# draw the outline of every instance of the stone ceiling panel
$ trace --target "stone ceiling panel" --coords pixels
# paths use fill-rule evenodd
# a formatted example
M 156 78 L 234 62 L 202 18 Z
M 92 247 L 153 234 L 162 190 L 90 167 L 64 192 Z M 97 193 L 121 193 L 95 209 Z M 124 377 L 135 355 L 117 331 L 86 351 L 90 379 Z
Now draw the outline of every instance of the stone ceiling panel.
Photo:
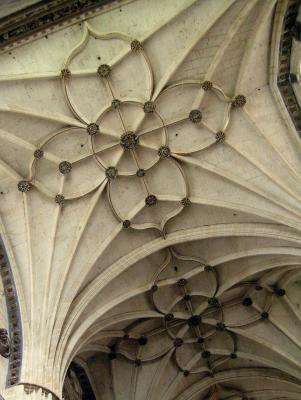
M 13 268 L 19 297 L 24 340 L 21 376 L 15 379 L 45 387 L 60 397 L 66 371 L 74 357 L 80 357 L 97 381 L 97 364 L 105 368 L 103 391 L 114 389 L 115 399 L 204 399 L 273 399 L 275 389 L 270 381 L 278 379 L 279 388 L 290 398 L 299 398 L 301 373 L 299 293 L 301 206 L 300 141 L 285 108 L 275 93 L 277 55 L 271 46 L 271 38 L 278 43 L 285 12 L 294 1 L 220 0 L 137 1 L 128 2 L 2 54 L 0 67 L 0 191 L 1 234 Z M 146 360 L 138 358 L 137 333 L 152 336 L 157 329 L 167 347 L 145 346 Z M 260 390 L 242 374 L 244 370 L 264 383 Z M 165 293 L 159 306 L 152 295 L 164 288 Z M 187 280 L 192 288 L 186 294 L 186 284 L 178 284 L 181 279 Z M 154 362 L 148 365 L 148 350 Z M 127 379 L 119 379 L 126 372 Z M 206 340 L 197 342 L 204 335 Z

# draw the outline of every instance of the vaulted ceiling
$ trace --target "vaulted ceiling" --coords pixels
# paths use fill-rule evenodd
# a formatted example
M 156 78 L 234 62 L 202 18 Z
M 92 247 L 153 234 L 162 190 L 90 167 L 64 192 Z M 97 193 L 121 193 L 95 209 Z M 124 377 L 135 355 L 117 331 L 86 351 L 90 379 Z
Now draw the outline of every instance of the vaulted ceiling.
M 20 381 L 46 387 L 60 397 L 67 368 L 73 359 L 85 368 L 97 398 L 105 400 L 298 399 L 301 395 L 300 281 L 301 239 L 301 143 L 277 85 L 279 66 L 279 45 L 284 19 L 293 1 L 229 0 L 137 0 L 111 9 L 0 55 L 0 191 L 1 235 L 13 273 L 18 294 L 23 334 L 23 351 Z M 6 399 L 10 399 L 10 390 L 0 388 Z

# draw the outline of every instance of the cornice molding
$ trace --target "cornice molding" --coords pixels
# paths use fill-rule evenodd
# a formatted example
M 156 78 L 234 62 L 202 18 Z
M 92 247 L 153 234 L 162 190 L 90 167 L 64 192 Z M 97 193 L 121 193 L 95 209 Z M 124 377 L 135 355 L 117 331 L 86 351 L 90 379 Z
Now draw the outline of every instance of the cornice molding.
M 294 76 L 291 72 L 291 58 L 293 39 L 299 37 L 298 23 L 297 20 L 299 8 L 301 3 L 300 0 L 289 0 L 287 3 L 286 11 L 283 18 L 282 25 L 279 47 L 279 58 L 277 76 L 277 85 L 285 106 L 296 129 L 299 136 L 301 137 L 301 110 L 293 88 Z
M 9 362 L 7 380 L 7 387 L 12 386 L 18 383 L 20 376 L 22 360 L 22 327 L 18 297 L 12 272 L 8 257 L 2 240 L 0 238 L 0 275 L 2 279 L 7 308 L 9 325 L 10 347 Z
M 134 0 L 49 0 L 39 2 L 22 10 L 0 19 L 0 53 L 13 49 L 38 38 L 48 33 L 61 29 L 98 13 L 106 11 L 108 8 L 117 7 Z

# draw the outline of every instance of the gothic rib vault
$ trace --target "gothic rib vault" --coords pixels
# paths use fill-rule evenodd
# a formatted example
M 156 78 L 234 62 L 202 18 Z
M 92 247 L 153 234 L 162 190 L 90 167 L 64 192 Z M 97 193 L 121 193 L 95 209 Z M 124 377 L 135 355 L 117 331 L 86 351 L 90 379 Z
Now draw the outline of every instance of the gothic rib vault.
M 4 300 L 0 304 L 0 327 L 9 330 L 11 346 L 9 358 L 0 357 L 0 394 L 6 399 L 62 399 L 65 378 L 71 361 L 85 372 L 95 398 L 105 400 L 198 400 L 258 400 L 301 399 L 301 322 L 300 318 L 301 286 L 300 260 L 301 252 L 301 142 L 278 86 L 278 77 L 282 61 L 279 48 L 285 24 L 297 10 L 298 2 L 282 0 L 137 0 L 109 8 L 86 19 L 6 52 L 0 55 L 0 161 L 1 271 L 8 312 Z

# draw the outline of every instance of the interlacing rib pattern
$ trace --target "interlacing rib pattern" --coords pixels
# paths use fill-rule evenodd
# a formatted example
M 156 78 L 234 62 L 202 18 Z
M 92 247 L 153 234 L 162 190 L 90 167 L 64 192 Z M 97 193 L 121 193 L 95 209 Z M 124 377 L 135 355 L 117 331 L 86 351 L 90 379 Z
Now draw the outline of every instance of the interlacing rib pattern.
M 79 198 L 97 189 L 105 182 L 107 189 L 109 204 L 118 221 L 126 228 L 140 229 L 155 228 L 165 235 L 165 227 L 168 221 L 177 216 L 189 203 L 189 183 L 185 173 L 185 169 L 175 157 L 182 154 L 187 155 L 208 149 L 225 141 L 232 110 L 238 108 L 242 108 L 246 103 L 245 95 L 237 94 L 230 97 L 219 87 L 211 81 L 191 80 L 183 80 L 164 87 L 156 87 L 153 80 L 154 73 L 149 59 L 143 47 L 143 43 L 122 33 L 101 33 L 92 28 L 90 24 L 85 23 L 84 34 L 81 41 L 66 58 L 61 73 L 62 86 L 66 102 L 78 124 L 73 126 L 69 125 L 47 136 L 34 151 L 32 160 L 30 164 L 28 177 L 18 183 L 18 189 L 22 192 L 27 192 L 34 187 L 41 191 L 60 205 L 66 205 L 67 201 Z M 83 51 L 87 45 L 90 36 L 98 40 L 121 40 L 127 42 L 131 51 L 142 61 L 141 70 L 145 65 L 145 76 L 148 81 L 149 90 L 145 95 L 145 99 L 132 99 L 128 98 L 118 99 L 114 81 L 119 77 L 113 77 L 114 65 L 102 64 L 95 70 L 94 75 L 98 75 L 108 92 L 111 101 L 96 117 L 94 121 L 89 121 L 85 115 L 80 110 L 72 96 L 71 92 L 73 77 L 70 65 L 73 59 Z M 181 195 L 177 193 L 178 203 L 171 211 L 163 216 L 160 224 L 154 222 L 132 223 L 129 215 L 123 215 L 114 204 L 112 193 L 117 180 L 127 177 L 140 178 L 145 206 L 156 206 L 160 200 L 165 201 L 169 198 L 154 193 L 148 180 L 148 174 L 159 162 L 168 162 L 178 176 Z M 58 160 L 57 173 L 68 179 L 67 175 L 72 174 L 73 166 L 86 168 L 86 163 L 90 158 L 95 161 L 101 172 L 98 179 L 94 185 L 83 192 L 78 193 L 74 190 L 70 193 L 53 193 L 47 186 L 47 182 L 41 182 L 37 175 L 39 165 L 47 155 L 47 149 L 54 142 L 58 144 L 66 142 L 67 138 L 72 142 L 72 136 L 76 134 L 84 137 L 89 134 L 90 140 L 90 152 L 79 157 L 74 157 L 70 160 Z M 180 115 L 171 121 L 165 121 L 160 112 L 160 107 L 164 106 L 164 98 L 168 103 L 168 94 L 173 91 L 176 95 L 179 91 L 191 88 L 196 88 L 201 92 L 211 91 L 220 101 L 225 103 L 224 114 L 221 118 L 221 127 L 217 130 L 209 125 L 203 117 L 202 106 L 191 110 L 185 115 Z M 194 124 L 194 129 L 199 130 L 202 136 L 201 128 L 211 132 L 212 140 L 205 146 L 197 142 L 188 150 L 174 150 L 169 147 L 169 136 L 179 124 L 183 125 Z M 103 129 L 102 126 L 108 126 L 107 121 L 113 118 L 112 114 L 116 115 L 119 121 L 119 128 L 112 130 Z M 136 115 L 139 121 L 132 132 L 128 127 L 129 119 Z M 131 158 L 129 165 L 125 170 L 118 166 L 129 154 Z M 160 137 L 159 144 L 154 144 L 146 140 L 159 133 Z M 156 179 L 160 180 L 160 174 L 156 172 Z M 143 129 L 146 121 L 148 127 Z M 93 76 L 93 71 L 88 74 Z

